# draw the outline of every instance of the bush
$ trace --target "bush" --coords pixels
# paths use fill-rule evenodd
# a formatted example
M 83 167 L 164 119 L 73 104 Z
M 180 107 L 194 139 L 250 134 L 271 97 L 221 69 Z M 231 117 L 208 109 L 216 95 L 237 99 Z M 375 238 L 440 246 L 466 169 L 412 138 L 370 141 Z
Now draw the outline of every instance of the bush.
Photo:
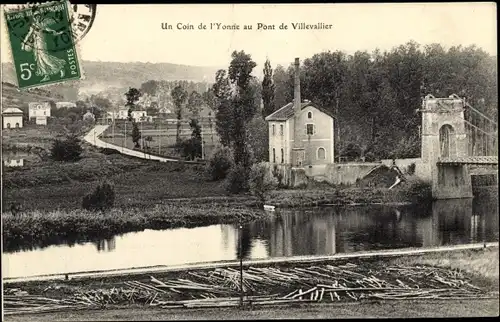
M 241 192 L 249 190 L 247 176 L 247 172 L 245 168 L 241 165 L 234 165 L 230 170 L 226 178 L 225 187 L 226 191 L 233 194 L 237 194 Z
M 175 144 L 175 148 L 178 154 L 179 153 L 184 159 L 189 160 L 194 160 L 197 158 L 201 158 L 202 154 L 202 148 L 201 141 L 199 141 L 193 138 L 189 138 L 191 139 L 182 140 Z
M 227 175 L 233 164 L 233 161 L 230 148 L 223 147 L 218 149 L 214 152 L 207 165 L 207 172 L 211 179 L 215 181 L 225 179 Z
M 118 150 L 110 148 L 102 148 L 101 150 L 100 148 L 100 152 L 106 155 L 119 154 L 121 153 Z
M 81 143 L 78 137 L 75 136 L 71 136 L 64 140 L 56 139 L 53 144 L 51 148 L 51 158 L 56 161 L 76 161 L 81 158 L 81 154 L 83 150 L 81 146 Z
M 413 175 L 415 173 L 416 165 L 415 163 L 411 163 L 408 167 L 408 170 L 407 171 L 409 175 Z
M 278 188 L 282 188 L 283 186 L 283 175 L 278 167 L 279 166 L 275 164 L 273 168 L 273 172 L 272 173 L 274 178 L 277 180 L 277 184 Z
M 106 182 L 101 182 L 95 189 L 92 193 L 86 195 L 83 199 L 82 204 L 82 208 L 86 210 L 93 211 L 104 211 L 109 209 L 113 207 L 115 199 L 115 194 L 114 187 L 110 183 Z
M 266 193 L 274 187 L 278 185 L 278 180 L 271 174 L 267 164 L 265 162 L 255 163 L 257 164 L 252 165 L 250 172 L 249 179 L 249 188 L 252 194 L 256 196 L 263 204 L 265 201 L 265 197 Z

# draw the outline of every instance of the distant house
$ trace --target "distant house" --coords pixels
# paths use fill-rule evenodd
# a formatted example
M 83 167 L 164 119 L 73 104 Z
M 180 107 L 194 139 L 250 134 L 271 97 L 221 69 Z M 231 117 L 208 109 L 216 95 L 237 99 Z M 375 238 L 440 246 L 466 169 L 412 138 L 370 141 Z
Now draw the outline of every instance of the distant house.
M 71 102 L 58 102 L 56 103 L 56 107 L 57 109 L 64 108 L 73 108 L 77 107 L 75 103 Z
M 86 121 L 95 121 L 95 115 L 89 111 L 87 111 L 83 116 L 83 120 Z
M 2 119 L 3 127 L 4 129 L 21 128 L 23 127 L 23 111 L 17 108 L 7 108 L 2 111 Z
M 152 118 L 149 116 L 148 116 L 146 111 L 133 111 L 132 110 L 131 115 L 135 122 L 150 122 Z
M 163 107 L 158 110 L 158 111 L 160 115 L 163 115 L 172 114 L 172 112 L 169 108 L 165 107 Z
M 107 112 L 107 116 L 108 120 L 112 121 L 113 120 L 124 120 L 128 119 L 128 109 L 122 108 L 117 111 L 113 111 Z
M 16 159 L 5 159 L 4 162 L 3 161 L 5 167 L 20 167 L 24 166 L 24 159 L 20 158 Z
M 30 121 L 34 119 L 35 120 L 37 125 L 47 125 L 47 118 L 51 116 L 51 107 L 49 103 L 47 102 L 32 102 L 28 104 L 29 108 L 28 112 Z
M 299 62 L 296 58 L 295 66 L 294 102 L 289 103 L 279 109 L 265 118 L 269 127 L 269 159 L 271 163 L 291 164 L 294 167 L 324 168 L 328 164 L 333 163 L 334 159 L 334 116 L 331 112 L 309 101 L 301 101 L 300 92 Z
M 128 109 L 121 109 L 116 112 L 107 112 L 107 117 L 109 121 L 116 120 L 128 120 Z M 131 111 L 131 115 L 132 119 L 136 122 L 148 122 L 152 121 L 152 117 L 147 115 L 147 111 Z

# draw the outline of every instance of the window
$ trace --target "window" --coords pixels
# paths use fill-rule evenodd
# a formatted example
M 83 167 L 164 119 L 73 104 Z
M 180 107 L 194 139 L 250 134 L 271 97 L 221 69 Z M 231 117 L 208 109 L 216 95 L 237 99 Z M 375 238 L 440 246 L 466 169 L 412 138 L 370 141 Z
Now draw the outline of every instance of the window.
M 326 150 L 324 148 L 320 147 L 318 150 L 317 155 L 318 160 L 325 160 L 326 158 Z
M 276 161 L 275 148 L 273 148 L 272 152 L 273 150 L 273 163 L 276 163 Z
M 283 136 L 283 125 L 280 125 L 280 135 Z
M 314 133 L 314 124 L 306 124 L 306 134 L 309 135 L 313 135 Z
M 276 125 L 272 124 L 272 133 L 273 137 L 275 134 L 275 126 Z
M 312 112 L 308 112 L 308 113 L 307 116 L 308 114 L 308 119 L 312 119 Z
M 285 149 L 281 148 L 281 162 L 283 165 L 284 161 L 284 150 Z

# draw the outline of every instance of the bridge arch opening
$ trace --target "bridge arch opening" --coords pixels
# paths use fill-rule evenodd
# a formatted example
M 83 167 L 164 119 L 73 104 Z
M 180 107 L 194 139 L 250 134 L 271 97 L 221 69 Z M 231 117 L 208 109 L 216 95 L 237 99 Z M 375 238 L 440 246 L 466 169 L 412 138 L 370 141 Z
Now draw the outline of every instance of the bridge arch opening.
M 439 131 L 440 153 L 440 157 L 452 157 L 456 155 L 456 148 L 455 131 L 452 126 L 448 124 L 444 124 Z

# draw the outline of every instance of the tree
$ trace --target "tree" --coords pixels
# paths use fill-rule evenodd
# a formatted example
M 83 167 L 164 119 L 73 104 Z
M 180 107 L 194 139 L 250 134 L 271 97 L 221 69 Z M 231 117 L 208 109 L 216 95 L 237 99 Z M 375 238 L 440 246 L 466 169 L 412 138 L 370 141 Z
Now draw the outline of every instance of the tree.
M 190 124 L 189 124 L 192 130 L 192 134 L 191 139 L 192 150 L 191 155 L 192 159 L 199 158 L 201 158 L 203 153 L 202 148 L 202 131 L 201 127 L 199 123 L 196 119 L 191 119 Z
M 278 186 L 278 181 L 273 175 L 271 171 L 266 163 L 256 163 L 252 165 L 250 173 L 249 187 L 252 194 L 256 196 L 259 200 L 262 206 L 265 201 L 266 193 L 274 187 Z
M 139 143 L 141 138 L 141 133 L 139 130 L 138 126 L 136 122 L 133 122 L 133 126 L 131 136 L 132 134 L 132 140 L 135 145 L 135 148 L 139 148 L 140 147 Z
M 177 151 L 181 153 L 182 157 L 186 158 L 190 160 L 194 160 L 197 158 L 201 158 L 203 153 L 202 148 L 202 137 L 201 132 L 202 130 L 197 120 L 192 118 L 189 124 L 192 130 L 192 134 L 190 138 L 186 140 L 182 140 L 176 143 L 176 147 Z
M 203 92 L 202 97 L 205 104 L 213 111 L 215 111 L 217 106 L 216 96 L 215 95 L 212 88 L 209 88 L 207 91 Z
M 176 142 L 180 142 L 180 135 L 181 123 L 184 105 L 186 102 L 188 95 L 187 91 L 180 85 L 177 85 L 172 89 L 171 94 L 174 104 L 175 108 L 175 112 L 177 120 Z
M 155 80 L 148 80 L 142 84 L 140 89 L 142 93 L 145 93 L 152 96 L 156 95 L 156 93 L 159 87 L 159 82 Z
M 265 117 L 269 115 L 275 111 L 274 92 L 273 75 L 273 71 L 270 64 L 270 60 L 266 60 L 264 70 L 263 69 L 264 74 L 264 78 L 262 82 L 262 88 L 263 110 L 263 116 Z
M 253 151 L 255 160 L 257 162 L 268 161 L 269 157 L 269 143 L 268 124 L 263 118 L 261 114 L 257 113 L 252 120 L 248 123 L 247 140 L 248 144 L 250 145 Z
M 216 80 L 212 88 L 212 92 L 215 98 L 215 125 L 217 133 L 223 146 L 230 146 L 232 139 L 232 127 L 231 118 L 232 114 L 231 109 L 231 86 L 225 70 L 218 70 L 215 78 Z
M 289 73 L 279 64 L 275 69 L 273 74 L 274 94 L 274 105 L 276 109 L 280 108 L 293 101 L 293 82 L 291 82 L 291 77 Z
M 237 165 L 241 165 L 245 169 L 249 169 L 251 161 L 247 143 L 247 124 L 253 117 L 257 109 L 255 98 L 255 90 L 250 84 L 253 77 L 251 73 L 256 64 L 251 58 L 251 56 L 243 51 L 238 52 L 234 50 L 228 70 L 229 79 L 235 88 L 235 92 L 232 99 L 232 114 L 230 119 L 232 124 L 232 136 L 234 141 L 233 148 L 233 152 L 234 160 Z
M 188 110 L 191 112 L 193 118 L 198 119 L 199 113 L 204 103 L 203 96 L 196 91 L 194 91 L 189 94 L 187 105 Z
M 132 115 L 132 111 L 135 109 L 135 105 L 139 99 L 142 95 L 142 94 L 138 89 L 134 88 L 131 87 L 125 94 L 126 98 L 126 105 L 128 108 L 128 117 L 129 121 L 133 121 Z

